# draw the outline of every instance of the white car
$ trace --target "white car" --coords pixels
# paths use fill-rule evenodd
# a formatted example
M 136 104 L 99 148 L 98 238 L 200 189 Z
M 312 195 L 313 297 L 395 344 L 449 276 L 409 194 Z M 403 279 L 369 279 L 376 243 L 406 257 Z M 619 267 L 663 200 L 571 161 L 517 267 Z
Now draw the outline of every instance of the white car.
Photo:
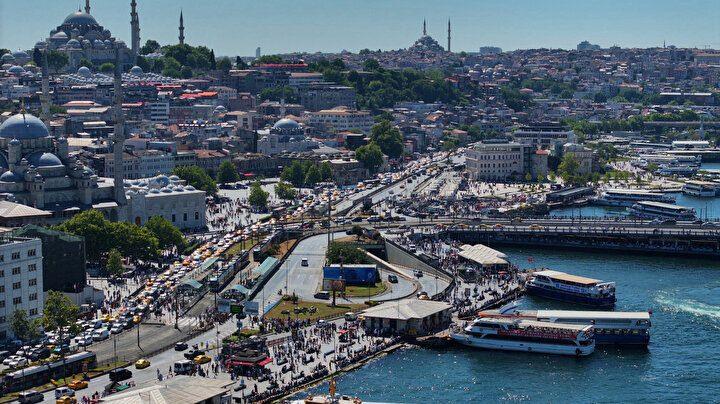
M 110 332 L 113 334 L 118 334 L 122 332 L 123 330 L 123 328 L 121 324 L 116 324 L 111 327 Z
M 8 366 L 15 368 L 28 365 L 28 359 L 23 357 L 17 357 L 15 360 L 10 362 Z
M 10 365 L 10 363 L 22 357 L 16 355 L 12 355 L 3 360 L 2 364 L 8 366 Z
M 108 330 L 99 330 L 95 332 L 94 332 L 91 338 L 95 341 L 101 341 L 107 339 L 108 339 L 110 334 Z

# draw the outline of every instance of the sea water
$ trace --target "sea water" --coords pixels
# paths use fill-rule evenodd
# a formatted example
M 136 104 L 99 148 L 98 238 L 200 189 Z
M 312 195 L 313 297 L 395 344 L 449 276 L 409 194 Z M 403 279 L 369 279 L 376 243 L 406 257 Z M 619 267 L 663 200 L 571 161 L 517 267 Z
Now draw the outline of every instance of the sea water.
M 489 351 L 461 347 L 442 349 L 413 348 L 392 353 L 338 379 L 338 392 L 359 397 L 366 401 L 417 403 L 434 403 L 516 401 L 555 403 L 599 402 L 606 403 L 631 402 L 720 402 L 720 263 L 710 260 L 609 253 L 592 253 L 532 248 L 500 248 L 521 268 L 546 267 L 570 273 L 616 282 L 617 311 L 652 311 L 651 343 L 648 348 L 623 348 L 599 345 L 591 356 L 581 358 L 525 353 Z M 524 297 L 520 308 L 533 309 L 584 309 L 553 301 Z M 326 392 L 328 387 L 324 384 L 315 388 L 312 392 Z

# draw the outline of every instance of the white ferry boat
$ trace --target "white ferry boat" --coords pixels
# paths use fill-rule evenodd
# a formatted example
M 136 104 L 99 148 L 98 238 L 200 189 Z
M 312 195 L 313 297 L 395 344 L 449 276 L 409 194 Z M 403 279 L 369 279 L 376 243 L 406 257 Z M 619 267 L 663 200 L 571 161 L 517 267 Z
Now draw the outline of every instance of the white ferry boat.
M 558 271 L 550 270 L 544 270 L 533 273 L 526 285 L 527 294 L 541 297 L 562 301 L 600 307 L 613 307 L 616 301 L 615 292 L 615 283 L 579 276 L 573 275 Z
M 594 201 L 596 204 L 610 206 L 629 207 L 640 201 L 651 201 L 669 203 L 674 203 L 676 198 L 662 193 L 645 190 L 617 189 L 607 189 L 600 194 Z
M 458 343 L 469 346 L 486 349 L 582 356 L 588 356 L 595 350 L 594 327 L 589 325 L 549 323 L 518 318 L 502 317 L 481 317 L 475 319 L 461 331 L 450 333 L 451 338 Z
M 673 175 L 688 176 L 696 174 L 698 170 L 696 167 L 694 167 L 683 165 L 678 165 L 676 166 L 661 166 L 657 173 L 661 175 Z
M 490 310 L 479 313 L 481 316 L 492 317 L 517 317 L 530 320 L 553 323 L 594 325 L 595 338 L 596 344 L 639 345 L 648 345 L 650 340 L 651 312 L 625 312 L 603 311 L 579 311 L 557 310 L 516 310 L 512 311 Z
M 682 192 L 685 194 L 698 197 L 712 197 L 716 196 L 720 194 L 720 184 L 714 182 L 704 181 L 690 180 L 685 183 L 682 188 Z
M 654 218 L 664 219 L 685 220 L 689 221 L 697 219 L 695 209 L 676 205 L 659 202 L 645 201 L 641 201 L 626 209 L 634 217 L 656 219 Z

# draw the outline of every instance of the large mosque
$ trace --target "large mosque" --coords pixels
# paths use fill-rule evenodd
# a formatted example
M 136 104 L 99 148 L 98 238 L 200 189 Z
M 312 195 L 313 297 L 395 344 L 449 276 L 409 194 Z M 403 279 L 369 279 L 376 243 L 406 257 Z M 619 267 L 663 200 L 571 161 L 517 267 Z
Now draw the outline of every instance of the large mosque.
M 133 66 L 139 45 L 139 21 L 137 17 L 135 0 L 132 4 L 131 20 L 132 36 L 132 48 L 128 48 L 123 41 L 115 38 L 109 30 L 100 25 L 90 13 L 90 1 L 86 0 L 85 11 L 79 10 L 69 14 L 59 26 L 50 32 L 49 36 L 43 41 L 36 43 L 35 48 L 42 49 L 58 50 L 67 54 L 69 59 L 66 71 L 76 71 L 80 65 L 81 60 L 86 59 L 91 61 L 97 66 L 107 62 L 116 63 L 115 48 L 120 50 L 120 60 L 124 67 Z

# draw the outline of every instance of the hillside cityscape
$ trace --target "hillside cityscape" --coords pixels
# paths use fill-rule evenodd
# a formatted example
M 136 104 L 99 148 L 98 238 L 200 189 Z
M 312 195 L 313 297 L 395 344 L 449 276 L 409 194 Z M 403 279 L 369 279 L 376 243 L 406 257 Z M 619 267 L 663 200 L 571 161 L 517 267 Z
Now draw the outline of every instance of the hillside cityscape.
M 574 49 L 506 49 L 482 43 L 472 50 L 455 49 L 453 19 L 443 22 L 442 37 L 428 35 L 428 20 L 417 21 L 418 34 L 403 49 L 271 54 L 216 55 L 212 43 L 198 43 L 192 35 L 199 30 L 177 6 L 177 40 L 167 44 L 142 36 L 143 12 L 155 3 L 128 1 L 129 32 L 110 32 L 92 12 L 105 4 L 87 0 L 65 16 L 37 14 L 47 22 L 46 32 L 25 32 L 38 40 L 32 48 L 0 50 L 0 402 L 115 403 L 363 403 L 474 402 L 508 400 L 542 402 L 712 401 L 720 369 L 711 359 L 718 350 L 720 292 L 720 49 L 678 47 L 664 42 L 653 48 L 625 48 L 581 40 Z M 18 24 L 5 14 L 1 24 Z

